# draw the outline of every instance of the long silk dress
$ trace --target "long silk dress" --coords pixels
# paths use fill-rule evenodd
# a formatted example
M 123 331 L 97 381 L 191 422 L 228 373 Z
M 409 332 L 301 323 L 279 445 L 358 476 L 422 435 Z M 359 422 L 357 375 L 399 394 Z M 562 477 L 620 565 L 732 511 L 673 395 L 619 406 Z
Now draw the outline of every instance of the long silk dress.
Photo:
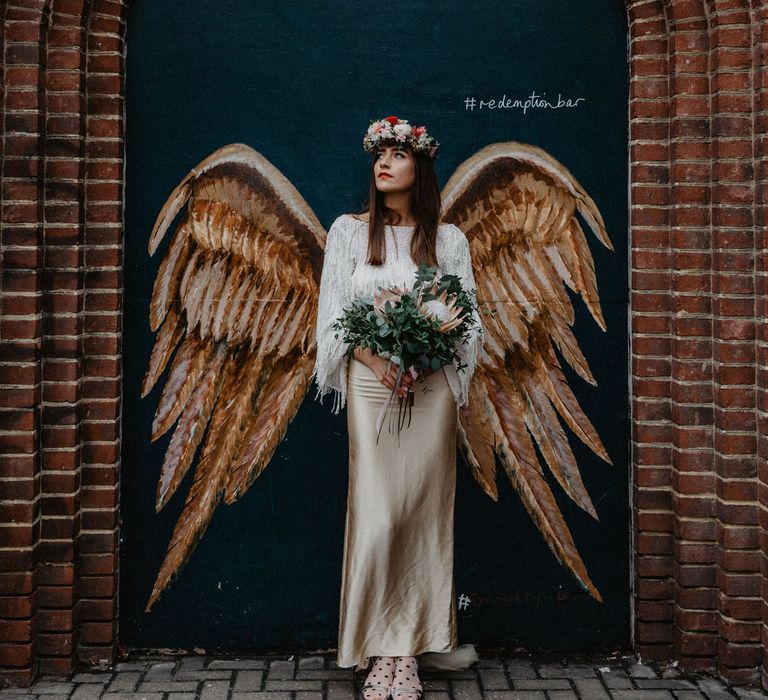
M 453 561 L 454 548 L 453 521 L 456 478 L 456 439 L 459 407 L 467 402 L 469 382 L 482 344 L 483 333 L 479 315 L 473 336 L 459 348 L 461 359 L 469 366 L 460 372 L 451 364 L 416 382 L 410 425 L 403 427 L 399 436 L 389 432 L 387 419 L 376 443 L 376 417 L 390 392 L 366 365 L 346 355 L 347 346 L 334 337 L 333 323 L 354 298 L 371 297 L 378 287 L 412 286 L 417 267 L 410 255 L 411 226 L 386 226 L 386 262 L 379 267 L 366 264 L 368 223 L 344 214 L 336 219 L 328 232 L 319 299 L 317 327 L 317 359 L 313 375 L 318 386 L 316 399 L 334 391 L 334 413 L 346 405 L 349 440 L 349 478 L 339 620 L 338 666 L 364 668 L 372 656 L 416 656 L 440 668 L 463 668 L 477 658 L 471 645 L 458 646 Z M 452 224 L 441 224 L 438 231 L 436 250 L 439 272 L 458 275 L 467 289 L 476 289 L 465 233 Z M 396 401 L 389 411 L 396 420 Z

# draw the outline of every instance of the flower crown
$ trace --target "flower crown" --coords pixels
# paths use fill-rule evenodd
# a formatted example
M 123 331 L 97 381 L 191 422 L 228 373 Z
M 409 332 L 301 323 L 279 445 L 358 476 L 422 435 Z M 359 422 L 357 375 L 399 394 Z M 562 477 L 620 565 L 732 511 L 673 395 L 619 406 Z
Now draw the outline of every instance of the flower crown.
M 385 141 L 393 140 L 399 143 L 409 143 L 415 152 L 424 152 L 432 159 L 436 158 L 439 146 L 439 142 L 427 134 L 426 126 L 413 126 L 406 120 L 392 115 L 383 119 L 372 121 L 363 140 L 363 146 L 365 151 L 372 153 Z

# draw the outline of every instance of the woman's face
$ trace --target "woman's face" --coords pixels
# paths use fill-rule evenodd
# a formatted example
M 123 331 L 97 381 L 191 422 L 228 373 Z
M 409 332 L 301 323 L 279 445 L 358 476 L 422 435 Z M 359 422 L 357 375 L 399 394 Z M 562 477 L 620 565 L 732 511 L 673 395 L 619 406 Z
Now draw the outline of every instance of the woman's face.
M 383 193 L 409 191 L 415 183 L 415 163 L 413 154 L 409 150 L 401 148 L 396 145 L 382 145 L 376 153 L 373 166 L 376 185 L 377 189 Z

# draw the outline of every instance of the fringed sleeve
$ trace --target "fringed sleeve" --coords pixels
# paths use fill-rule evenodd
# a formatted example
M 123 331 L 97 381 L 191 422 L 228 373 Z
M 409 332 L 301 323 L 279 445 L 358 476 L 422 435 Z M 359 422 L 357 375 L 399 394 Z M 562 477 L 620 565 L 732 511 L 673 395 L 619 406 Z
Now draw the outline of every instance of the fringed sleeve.
M 478 309 L 473 309 L 474 324 L 469 337 L 458 346 L 458 354 L 462 362 L 467 365 L 464 369 L 458 370 L 458 361 L 445 367 L 447 376 L 459 406 L 464 406 L 468 404 L 469 385 L 477 365 L 484 340 L 484 330 Z M 462 285 L 473 295 L 476 301 L 476 282 L 473 272 L 468 241 L 465 234 L 455 225 L 456 240 L 446 273 L 460 276 Z
M 317 384 L 316 400 L 322 401 L 323 396 L 330 392 L 334 394 L 333 413 L 339 413 L 346 403 L 346 387 L 349 359 L 346 354 L 349 346 L 334 336 L 336 332 L 331 326 L 342 315 L 344 308 L 352 302 L 351 278 L 354 267 L 350 231 L 345 225 L 343 217 L 338 217 L 331 226 L 327 235 L 318 301 L 318 310 L 316 328 L 317 357 L 312 376 Z

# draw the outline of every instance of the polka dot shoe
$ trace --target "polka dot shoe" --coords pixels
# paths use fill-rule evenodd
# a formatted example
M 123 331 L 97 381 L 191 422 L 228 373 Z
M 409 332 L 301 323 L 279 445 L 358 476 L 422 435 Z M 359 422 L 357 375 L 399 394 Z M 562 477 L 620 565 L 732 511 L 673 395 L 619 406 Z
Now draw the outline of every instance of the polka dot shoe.
M 395 659 L 392 657 L 374 657 L 372 661 L 372 666 L 362 690 L 363 700 L 385 700 L 388 698 L 394 677 L 395 669 Z
M 414 656 L 404 656 L 402 657 L 396 657 L 395 672 L 391 692 L 392 700 L 418 700 L 422 695 L 423 690 L 418 675 L 418 664 Z

